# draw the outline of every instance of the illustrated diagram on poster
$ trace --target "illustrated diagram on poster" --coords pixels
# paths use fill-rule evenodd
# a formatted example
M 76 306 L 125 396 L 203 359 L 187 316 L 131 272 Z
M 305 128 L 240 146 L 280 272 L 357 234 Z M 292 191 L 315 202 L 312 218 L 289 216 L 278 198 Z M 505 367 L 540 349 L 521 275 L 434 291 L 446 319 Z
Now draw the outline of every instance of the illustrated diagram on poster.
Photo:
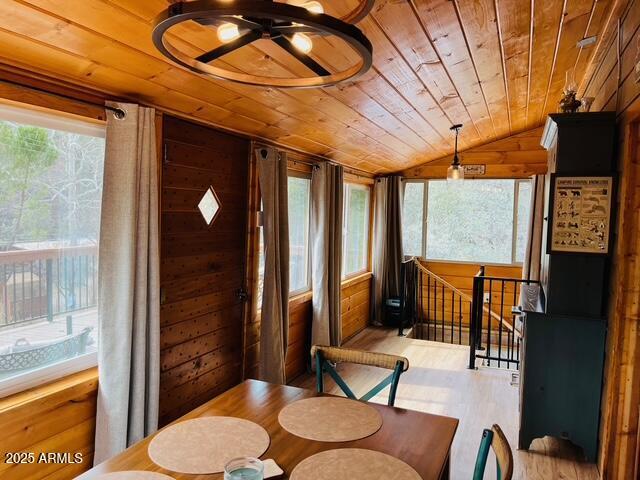
M 556 251 L 591 253 L 598 253 L 603 254 L 608 252 L 608 241 L 609 237 L 612 181 L 612 177 L 555 177 L 554 205 L 552 221 L 551 250 Z

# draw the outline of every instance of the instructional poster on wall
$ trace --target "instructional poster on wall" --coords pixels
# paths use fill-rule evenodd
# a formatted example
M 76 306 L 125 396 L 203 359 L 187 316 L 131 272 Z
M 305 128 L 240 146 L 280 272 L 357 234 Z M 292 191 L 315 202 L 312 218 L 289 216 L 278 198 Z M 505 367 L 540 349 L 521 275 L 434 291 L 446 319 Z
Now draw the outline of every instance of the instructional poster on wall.
M 612 177 L 561 177 L 557 176 L 555 180 L 551 243 L 551 251 L 607 254 L 608 250 L 612 187 Z

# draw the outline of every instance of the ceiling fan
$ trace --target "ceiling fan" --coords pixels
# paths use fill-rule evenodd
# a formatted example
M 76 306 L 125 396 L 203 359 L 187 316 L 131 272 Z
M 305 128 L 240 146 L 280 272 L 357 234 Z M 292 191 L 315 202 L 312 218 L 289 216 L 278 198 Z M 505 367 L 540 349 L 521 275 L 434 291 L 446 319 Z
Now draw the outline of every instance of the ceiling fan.
M 286 3 L 269 0 L 194 0 L 194 1 L 174 3 L 156 18 L 152 38 L 157 49 L 172 61 L 195 72 L 221 79 L 257 86 L 288 88 L 307 88 L 333 85 L 356 78 L 370 69 L 372 62 L 372 46 L 369 40 L 354 24 L 366 17 L 373 7 L 375 0 L 363 0 L 353 11 L 341 18 L 325 14 L 322 3 L 315 0 L 290 0 Z M 292 58 L 306 66 L 313 74 L 309 76 L 284 78 L 251 74 L 249 65 L 241 72 L 221 67 L 216 61 L 237 50 L 261 39 L 270 40 L 290 54 Z M 189 21 L 193 21 L 203 26 L 214 28 L 221 44 L 195 57 L 187 54 L 172 44 L 167 33 L 173 26 Z M 332 71 L 330 66 L 324 65 L 311 55 L 313 48 L 313 38 L 333 36 L 341 39 L 358 54 L 359 60 L 349 67 L 340 71 Z

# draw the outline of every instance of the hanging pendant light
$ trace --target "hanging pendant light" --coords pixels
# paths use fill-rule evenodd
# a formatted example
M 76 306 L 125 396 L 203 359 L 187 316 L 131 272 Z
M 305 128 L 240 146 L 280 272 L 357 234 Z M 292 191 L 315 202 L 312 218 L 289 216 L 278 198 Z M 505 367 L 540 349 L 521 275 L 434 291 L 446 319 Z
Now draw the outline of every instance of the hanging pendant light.
M 464 168 L 461 163 L 458 156 L 458 139 L 459 131 L 463 125 L 461 124 L 457 124 L 450 127 L 450 130 L 455 131 L 455 136 L 454 155 L 453 160 L 450 166 L 447 171 L 447 181 L 458 181 L 464 180 Z

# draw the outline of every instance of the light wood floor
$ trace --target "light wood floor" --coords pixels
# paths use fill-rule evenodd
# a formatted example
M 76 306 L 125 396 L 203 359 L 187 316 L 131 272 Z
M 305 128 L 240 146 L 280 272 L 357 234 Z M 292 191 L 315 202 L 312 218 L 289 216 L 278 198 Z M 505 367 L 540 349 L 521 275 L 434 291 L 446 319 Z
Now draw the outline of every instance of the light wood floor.
M 406 356 L 410 361 L 411 367 L 401 378 L 395 406 L 458 418 L 460 423 L 452 449 L 451 480 L 471 480 L 475 458 L 483 429 L 497 423 L 502 427 L 511 444 L 514 453 L 515 469 L 514 479 L 541 480 L 599 479 L 596 466 L 577 461 L 579 454 L 569 443 L 548 437 L 534 441 L 530 451 L 516 451 L 518 424 L 518 387 L 510 385 L 510 372 L 486 367 L 473 371 L 467 369 L 468 347 L 397 337 L 395 332 L 383 329 L 369 328 L 347 343 L 351 347 Z M 339 365 L 339 372 L 356 393 L 364 393 L 386 375 L 387 371 L 364 366 L 350 365 Z M 315 388 L 314 377 L 306 375 L 297 379 L 292 384 L 306 388 Z M 494 457 L 490 457 L 484 479 L 496 479 Z M 327 377 L 326 386 L 329 393 L 339 393 L 338 388 Z M 380 396 L 375 397 L 373 401 L 385 404 L 387 390 Z

